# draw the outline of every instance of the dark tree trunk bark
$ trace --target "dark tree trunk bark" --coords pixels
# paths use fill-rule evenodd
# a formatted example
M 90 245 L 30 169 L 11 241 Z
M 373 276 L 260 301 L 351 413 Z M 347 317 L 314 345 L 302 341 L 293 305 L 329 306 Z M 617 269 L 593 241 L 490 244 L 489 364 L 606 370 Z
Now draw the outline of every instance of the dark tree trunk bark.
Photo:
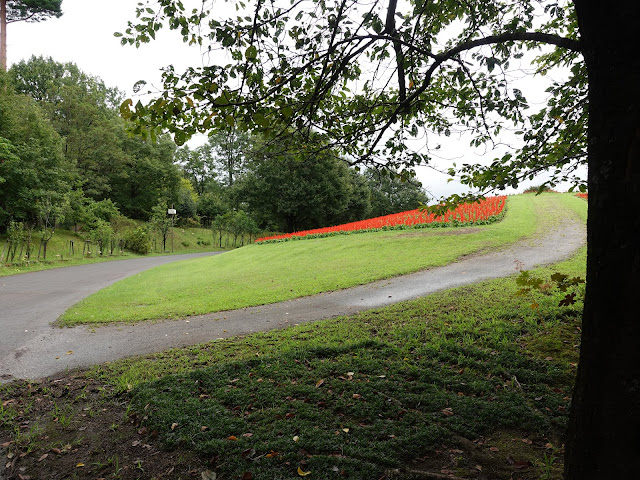
M 589 175 L 588 179 L 589 193 L 587 284 L 580 358 L 577 381 L 573 397 L 565 466 L 565 478 L 569 480 L 640 479 L 640 309 L 638 303 L 640 299 L 640 56 L 638 52 L 638 26 L 640 22 L 640 5 L 639 1 L 603 2 L 599 0 L 574 0 L 576 8 L 589 77 Z

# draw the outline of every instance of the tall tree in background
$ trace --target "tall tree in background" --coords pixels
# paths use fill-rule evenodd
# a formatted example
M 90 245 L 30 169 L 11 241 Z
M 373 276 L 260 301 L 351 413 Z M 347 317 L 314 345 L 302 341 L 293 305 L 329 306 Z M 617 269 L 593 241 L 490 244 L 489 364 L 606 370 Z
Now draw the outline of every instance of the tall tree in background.
M 150 41 L 164 24 L 180 31 L 184 42 L 227 50 L 232 64 L 191 68 L 179 76 L 174 69 L 165 69 L 162 97 L 131 109 L 132 101 L 122 106 L 123 115 L 145 126 L 170 128 L 181 140 L 198 131 L 237 125 L 276 137 L 316 132 L 326 137 L 325 144 L 353 162 L 388 165 L 402 170 L 431 161 L 428 143 L 417 153 L 408 140 L 422 135 L 422 144 L 432 133 L 449 135 L 456 126 L 472 134 L 472 145 L 492 144 L 503 128 L 517 125 L 524 146 L 496 159 L 490 166 L 466 165 L 456 171 L 465 183 L 479 188 L 481 194 L 512 186 L 541 172 L 549 172 L 551 184 L 567 179 L 584 188 L 585 184 L 573 175 L 577 166 L 588 165 L 589 214 L 588 223 L 587 283 L 578 374 L 573 398 L 565 467 L 567 480 L 636 479 L 640 468 L 640 322 L 638 318 L 637 293 L 640 289 L 640 215 L 640 57 L 637 53 L 637 27 L 640 23 L 640 1 L 604 2 L 600 0 L 428 0 L 318 1 L 238 3 L 247 12 L 224 19 L 209 0 L 199 10 L 186 10 L 179 0 L 158 0 L 155 11 L 147 5 L 138 6 L 138 20 L 130 24 L 121 41 L 137 45 Z M 548 105 L 527 118 L 525 93 L 509 84 L 513 67 L 528 50 L 539 50 L 535 72 L 544 73 L 560 65 L 569 71 L 568 78 L 551 86 Z M 464 196 L 449 199 L 458 203 Z
M 19 21 L 38 22 L 45 20 L 51 17 L 59 18 L 62 14 L 61 7 L 62 0 L 0 0 L 0 68 L 5 72 L 7 68 L 7 37 L 6 30 L 8 24 Z
M 274 148 L 261 147 L 257 150 L 248 166 L 248 172 L 241 183 L 239 196 L 242 201 L 246 202 L 261 226 L 289 232 L 338 224 L 363 218 L 361 208 L 354 208 L 366 194 L 355 188 L 356 180 L 344 162 L 336 158 L 328 150 L 317 153 L 308 153 L 305 145 L 294 153 L 291 148 Z
M 39 217 L 38 205 L 47 201 L 51 204 L 58 205 L 64 202 L 64 198 L 70 189 L 72 168 L 63 155 L 60 137 L 36 103 L 31 98 L 13 92 L 5 73 L 0 72 L 0 159 L 0 230 L 7 226 L 11 219 L 34 225 Z
M 239 129 L 232 128 L 228 128 L 223 131 L 211 133 L 208 141 L 206 145 L 209 157 L 215 162 L 221 178 L 229 187 L 233 186 L 237 178 L 244 172 L 247 162 L 248 157 L 250 157 L 253 147 L 251 136 Z
M 375 217 L 416 209 L 422 204 L 427 205 L 428 198 L 422 187 L 421 183 L 415 179 L 405 179 L 404 181 L 392 172 L 383 172 L 376 170 L 368 170 L 364 173 L 371 191 L 371 216 Z

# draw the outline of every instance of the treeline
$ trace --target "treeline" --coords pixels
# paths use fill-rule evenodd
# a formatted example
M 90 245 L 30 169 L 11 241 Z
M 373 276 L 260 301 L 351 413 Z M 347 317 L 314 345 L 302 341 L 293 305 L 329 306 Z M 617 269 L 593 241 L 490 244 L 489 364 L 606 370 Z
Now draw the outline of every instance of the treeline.
M 34 57 L 15 65 L 6 73 L 0 73 L 0 231 L 31 246 L 27 240 L 36 227 L 44 239 L 60 226 L 85 232 L 107 249 L 121 248 L 124 242 L 143 253 L 151 229 L 157 232 L 165 245 L 169 220 L 183 226 L 204 226 L 212 228 L 214 241 L 222 244 L 222 231 L 230 235 L 235 245 L 250 241 L 262 231 L 286 232 L 336 224 L 413 208 L 427 199 L 419 184 L 371 171 L 361 174 L 350 168 L 329 150 L 308 148 L 303 144 L 288 149 L 235 129 L 211 135 L 206 144 L 197 148 L 177 147 L 167 135 L 159 135 L 154 141 L 129 134 L 118 110 L 124 96 L 121 91 L 106 86 L 101 79 L 83 72 L 73 63 L 60 63 L 49 58 Z M 171 206 L 178 214 L 172 220 L 166 215 Z

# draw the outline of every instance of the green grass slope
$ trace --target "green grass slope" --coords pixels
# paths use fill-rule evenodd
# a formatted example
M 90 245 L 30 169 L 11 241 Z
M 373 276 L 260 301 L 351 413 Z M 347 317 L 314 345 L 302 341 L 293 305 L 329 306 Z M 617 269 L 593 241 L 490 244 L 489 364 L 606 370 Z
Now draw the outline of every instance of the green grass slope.
M 0 263 L 0 277 L 23 273 L 83 264 L 140 257 L 142 256 L 129 251 L 121 252 L 115 250 L 113 255 L 99 253 L 95 244 L 89 246 L 91 253 L 87 255 L 83 250 L 84 245 L 84 239 L 82 235 L 63 229 L 57 229 L 54 235 L 48 243 L 46 260 L 41 256 L 38 260 L 38 253 L 40 242 L 40 233 L 34 233 L 31 258 L 14 259 L 11 263 L 7 261 Z M 220 250 L 214 244 L 211 230 L 200 228 L 190 228 L 174 227 L 174 245 L 173 254 L 193 253 Z M 166 252 L 161 252 L 161 241 L 156 238 L 156 249 L 148 255 L 162 255 L 171 253 L 171 240 L 167 239 Z M 0 253 L 6 244 L 6 234 L 0 237 Z M 74 242 L 74 251 L 70 247 L 70 242 Z M 23 251 L 23 258 L 27 253 Z
M 352 286 L 450 263 L 465 255 L 503 247 L 523 237 L 537 235 L 575 209 L 587 211 L 585 202 L 570 195 L 544 194 L 539 196 L 525 195 L 510 197 L 507 206 L 508 210 L 503 222 L 469 229 L 431 229 L 372 233 L 265 245 L 253 245 L 214 257 L 181 262 L 155 268 L 119 282 L 87 298 L 70 309 L 58 320 L 61 325 L 88 324 L 188 316 L 270 303 Z

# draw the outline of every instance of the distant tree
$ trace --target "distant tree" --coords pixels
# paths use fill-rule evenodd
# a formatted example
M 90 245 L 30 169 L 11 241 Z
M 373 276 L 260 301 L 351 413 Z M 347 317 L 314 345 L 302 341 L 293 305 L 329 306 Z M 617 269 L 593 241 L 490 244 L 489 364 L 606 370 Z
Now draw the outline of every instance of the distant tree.
M 19 21 L 38 22 L 45 20 L 51 17 L 59 17 L 62 15 L 61 6 L 62 0 L 0 0 L 0 68 L 5 72 L 7 67 L 7 39 L 6 32 L 7 24 Z
M 168 136 L 159 136 L 155 142 L 150 139 L 130 138 L 122 131 L 122 148 L 126 159 L 124 165 L 112 176 L 110 197 L 118 207 L 122 213 L 131 218 L 149 220 L 153 207 L 163 200 L 177 201 L 177 194 L 180 187 L 181 175 L 179 168 L 173 163 L 175 148 L 173 141 Z
M 51 194 L 47 192 L 42 201 L 37 203 L 38 215 L 38 222 L 41 232 L 41 240 L 40 249 L 38 255 L 39 260 L 42 253 L 43 260 L 46 260 L 47 249 L 48 243 L 54 235 L 56 229 L 64 220 L 64 213 L 67 209 L 67 198 L 59 199 L 52 198 Z
M 206 192 L 199 196 L 197 207 L 197 214 L 203 219 L 203 223 L 207 224 L 207 223 L 212 221 L 216 216 L 224 214 L 229 208 L 221 193 Z
M 85 73 L 72 63 L 59 63 L 50 58 L 32 57 L 27 61 L 22 61 L 12 66 L 9 74 L 17 91 L 28 95 L 35 99 L 46 113 L 54 127 L 63 139 L 63 151 L 70 163 L 74 164 L 83 190 L 86 195 L 96 200 L 101 200 L 109 196 L 114 178 L 122 174 L 128 159 L 123 151 L 122 144 L 126 136 L 124 124 L 118 115 L 115 105 L 119 102 L 121 94 L 117 89 L 108 88 L 100 78 Z
M 404 179 L 394 174 L 395 172 L 380 171 L 373 169 L 369 169 L 364 173 L 371 191 L 371 216 L 374 217 L 410 210 L 417 208 L 422 204 L 426 204 L 428 200 L 420 182 L 414 178 Z
M 211 147 L 204 145 L 191 150 L 188 145 L 177 149 L 175 156 L 176 163 L 181 167 L 185 177 L 191 182 L 197 194 L 202 195 L 210 183 L 215 181 L 217 175 L 216 170 L 216 165 L 211 154 Z
M 240 196 L 248 205 L 248 210 L 253 213 L 261 226 L 273 224 L 280 230 L 289 232 L 341 223 L 352 218 L 349 208 L 354 190 L 350 171 L 344 162 L 327 152 L 307 154 L 304 145 L 295 154 L 280 152 L 277 146 L 260 148 L 259 152 L 249 164 L 246 178 L 242 184 Z
M 162 252 L 166 251 L 166 243 L 171 226 L 171 220 L 167 214 L 167 203 L 165 201 L 157 204 L 152 210 L 153 212 L 150 220 L 150 224 L 153 230 L 159 234 L 162 240 Z
M 182 178 L 180 181 L 176 194 L 175 203 L 176 208 L 182 219 L 196 219 L 197 215 L 197 205 L 199 197 L 197 193 L 196 193 L 192 184 L 188 179 Z
M 35 225 L 39 211 L 37 205 L 47 198 L 54 204 L 59 204 L 70 189 L 70 172 L 73 167 L 66 162 L 61 149 L 61 140 L 40 109 L 31 98 L 16 94 L 6 80 L 6 74 L 0 72 L 0 160 L 0 229 L 6 226 L 10 218 Z
M 233 129 L 227 129 L 222 131 L 211 133 L 208 141 L 205 147 L 210 157 L 216 164 L 222 180 L 229 187 L 233 186 L 237 178 L 244 173 L 247 164 L 247 160 L 250 156 L 253 149 L 253 142 L 252 138 L 249 134 Z

